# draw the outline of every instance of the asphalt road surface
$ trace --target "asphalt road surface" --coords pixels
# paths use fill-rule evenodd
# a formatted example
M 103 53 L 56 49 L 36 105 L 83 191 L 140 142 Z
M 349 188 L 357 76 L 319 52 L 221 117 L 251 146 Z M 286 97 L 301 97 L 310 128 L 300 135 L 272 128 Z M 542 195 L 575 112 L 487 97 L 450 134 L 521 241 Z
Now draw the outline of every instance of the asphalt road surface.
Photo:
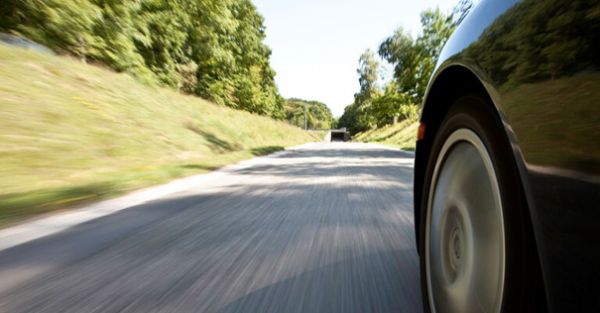
M 418 258 L 415 250 L 412 211 L 412 154 L 373 145 L 344 143 L 308 145 L 277 156 L 262 158 L 249 167 L 229 172 L 217 181 L 77 225 L 66 230 L 0 252 L 0 312 L 299 312 L 421 312 L 421 301 L 419 283 Z

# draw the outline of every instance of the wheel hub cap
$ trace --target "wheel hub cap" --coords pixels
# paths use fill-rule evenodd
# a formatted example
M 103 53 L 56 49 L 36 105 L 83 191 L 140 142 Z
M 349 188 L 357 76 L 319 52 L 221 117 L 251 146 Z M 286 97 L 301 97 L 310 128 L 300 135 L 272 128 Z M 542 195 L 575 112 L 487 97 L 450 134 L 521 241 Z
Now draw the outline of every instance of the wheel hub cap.
M 437 160 L 428 201 L 426 232 L 426 249 L 425 253 L 427 281 L 430 309 L 434 312 L 484 312 L 489 313 L 500 312 L 503 293 L 505 264 L 504 228 L 499 188 L 491 159 L 484 145 L 475 133 L 466 129 L 460 129 L 450 135 L 441 150 Z

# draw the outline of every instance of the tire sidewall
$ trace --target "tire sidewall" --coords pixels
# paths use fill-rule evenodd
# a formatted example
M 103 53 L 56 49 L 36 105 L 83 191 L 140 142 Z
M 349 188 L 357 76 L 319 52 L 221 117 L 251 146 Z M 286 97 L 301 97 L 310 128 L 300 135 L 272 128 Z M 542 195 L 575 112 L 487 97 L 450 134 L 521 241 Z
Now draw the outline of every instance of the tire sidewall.
M 504 133 L 502 124 L 494 109 L 483 99 L 477 95 L 467 95 L 459 99 L 453 104 L 437 132 L 427 164 L 421 203 L 420 234 L 420 258 L 422 299 L 425 312 L 431 312 L 427 283 L 426 256 L 427 242 L 425 242 L 427 226 L 426 224 L 429 218 L 429 195 L 433 178 L 434 169 L 442 147 L 450 135 L 458 129 L 465 128 L 474 132 L 482 141 L 491 159 L 498 182 L 503 212 L 505 239 L 505 270 L 503 300 L 500 312 L 518 312 L 523 308 L 522 289 L 526 283 L 523 279 L 524 265 L 522 252 L 526 250 L 521 239 L 523 231 L 522 218 L 523 210 L 521 189 L 515 162 L 509 142 Z

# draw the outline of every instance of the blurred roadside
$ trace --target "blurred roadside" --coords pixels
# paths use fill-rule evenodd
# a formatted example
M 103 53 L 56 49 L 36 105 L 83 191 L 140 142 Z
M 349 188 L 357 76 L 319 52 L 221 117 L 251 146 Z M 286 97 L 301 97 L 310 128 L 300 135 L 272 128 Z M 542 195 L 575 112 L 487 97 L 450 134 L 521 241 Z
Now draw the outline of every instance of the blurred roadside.
M 322 139 L 318 134 L 311 134 L 281 121 L 216 105 L 197 97 L 183 95 L 171 89 L 145 85 L 128 75 L 85 64 L 70 57 L 61 57 L 46 53 L 45 48 L 27 40 L 2 37 L 7 41 L 31 48 L 27 49 L 0 44 L 0 177 L 0 226 L 5 226 L 32 215 L 109 197 L 142 187 L 167 181 L 173 178 L 208 171 L 239 160 L 280 150 L 284 147 Z

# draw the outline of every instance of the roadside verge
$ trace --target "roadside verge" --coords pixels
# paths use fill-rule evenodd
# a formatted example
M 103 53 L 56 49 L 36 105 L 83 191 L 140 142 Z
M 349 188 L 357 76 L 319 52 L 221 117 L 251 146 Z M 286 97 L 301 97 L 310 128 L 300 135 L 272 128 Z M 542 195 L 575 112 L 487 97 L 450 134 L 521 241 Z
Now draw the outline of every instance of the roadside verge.
M 257 157 L 226 166 L 208 173 L 190 176 L 174 180 L 168 183 L 143 189 L 112 199 L 106 200 L 65 211 L 50 213 L 27 220 L 19 224 L 0 230 L 0 251 L 23 244 L 30 241 L 57 233 L 76 225 L 129 208 L 170 195 L 177 192 L 201 187 L 220 178 L 229 173 L 248 168 L 266 159 L 279 157 L 291 151 L 312 144 L 309 143 L 292 147 L 266 155 Z

